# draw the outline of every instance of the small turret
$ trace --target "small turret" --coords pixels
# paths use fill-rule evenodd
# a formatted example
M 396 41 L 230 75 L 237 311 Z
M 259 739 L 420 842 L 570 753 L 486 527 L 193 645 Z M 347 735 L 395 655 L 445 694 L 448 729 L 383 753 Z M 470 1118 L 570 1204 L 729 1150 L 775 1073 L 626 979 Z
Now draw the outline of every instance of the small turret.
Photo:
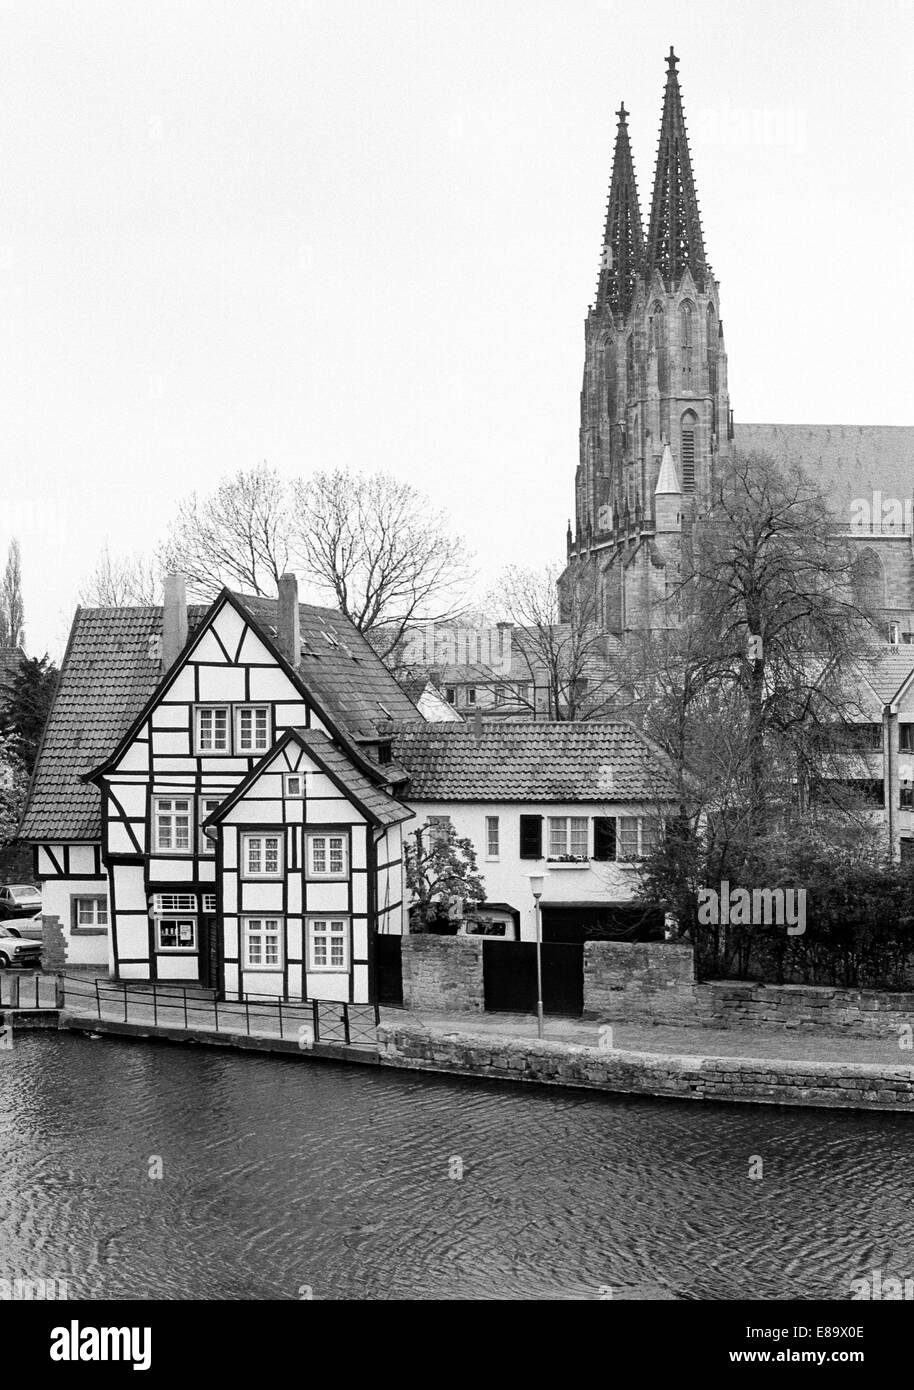
M 657 533 L 679 532 L 681 527 L 682 492 L 670 444 L 666 442 L 663 448 L 660 470 L 654 492 L 655 522 Z

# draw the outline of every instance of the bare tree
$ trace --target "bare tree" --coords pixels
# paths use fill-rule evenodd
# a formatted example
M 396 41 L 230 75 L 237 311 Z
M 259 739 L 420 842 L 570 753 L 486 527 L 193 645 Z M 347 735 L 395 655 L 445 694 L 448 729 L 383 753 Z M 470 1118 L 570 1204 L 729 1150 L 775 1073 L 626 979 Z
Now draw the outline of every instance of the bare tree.
M 470 570 L 465 542 L 454 533 L 447 518 L 416 488 L 385 473 L 355 475 L 340 469 L 318 473 L 295 484 L 295 550 L 302 571 L 320 588 L 328 592 L 342 612 L 365 634 L 374 632 L 379 654 L 386 659 L 397 647 L 409 625 L 417 623 L 443 621 L 458 611 Z
M 13 539 L 10 543 L 6 565 L 0 588 L 0 646 L 20 647 L 24 639 L 24 608 L 22 595 L 20 546 L 17 539 Z
M 161 572 L 179 572 L 185 575 L 190 592 L 208 600 L 226 586 L 261 595 L 276 595 L 280 576 L 290 567 L 290 512 L 288 486 L 276 471 L 263 464 L 225 479 L 212 494 L 201 498 L 195 492 L 180 504 L 168 538 L 158 556 Z
M 85 579 L 77 596 L 81 605 L 91 607 L 132 607 L 151 606 L 160 601 L 160 579 L 155 562 L 141 555 L 113 555 L 107 544 L 100 554 L 94 569 Z
M 539 570 L 508 567 L 486 603 L 502 619 L 514 624 L 512 639 L 519 667 L 527 673 L 534 692 L 531 708 L 537 709 L 537 691 L 547 690 L 547 718 L 564 721 L 577 721 L 606 716 L 615 706 L 619 691 L 611 648 L 612 640 L 597 625 L 593 587 L 583 578 L 572 589 L 565 621 L 561 621 L 557 584 L 559 570 L 552 565 Z

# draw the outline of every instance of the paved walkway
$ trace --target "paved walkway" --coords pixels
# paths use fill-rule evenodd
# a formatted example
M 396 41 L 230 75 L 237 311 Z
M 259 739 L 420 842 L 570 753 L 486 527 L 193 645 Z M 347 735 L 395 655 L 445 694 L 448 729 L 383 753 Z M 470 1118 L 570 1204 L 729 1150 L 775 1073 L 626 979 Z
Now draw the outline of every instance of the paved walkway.
M 613 1050 L 714 1057 L 738 1057 L 837 1063 L 846 1062 L 914 1066 L 914 1051 L 900 1049 L 898 1035 L 888 1030 L 885 1039 L 823 1036 L 821 1032 L 781 1031 L 757 1028 L 722 1029 L 617 1023 L 612 1026 L 611 1046 Z M 536 1018 L 528 1015 L 496 1014 L 445 1014 L 417 1013 L 406 1010 L 381 1009 L 382 1021 L 391 1025 L 413 1023 L 442 1034 L 453 1033 L 522 1037 L 537 1037 Z M 575 1019 L 546 1017 L 544 1031 L 545 1039 L 592 1047 L 607 1046 L 605 1033 L 601 1045 L 601 1024 Z

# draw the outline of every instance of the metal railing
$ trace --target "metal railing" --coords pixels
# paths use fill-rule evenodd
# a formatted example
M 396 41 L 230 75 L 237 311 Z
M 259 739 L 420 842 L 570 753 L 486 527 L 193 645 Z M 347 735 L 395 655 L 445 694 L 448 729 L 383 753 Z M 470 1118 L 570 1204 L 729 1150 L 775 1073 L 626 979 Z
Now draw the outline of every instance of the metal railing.
M 0 975 L 0 1008 L 25 1011 L 54 1010 L 61 1007 L 63 990 L 60 978 L 56 975 L 46 975 L 39 972 L 25 973 L 2 971 Z
M 217 999 L 213 991 L 159 982 L 126 982 L 97 978 L 91 981 L 65 975 L 63 985 L 65 1004 L 76 1012 L 85 1012 L 102 1020 L 229 1033 L 296 1041 L 303 1050 L 317 1043 L 376 1049 L 380 1013 L 378 1005 L 320 1000 L 293 1001 L 249 994 L 237 1001 Z

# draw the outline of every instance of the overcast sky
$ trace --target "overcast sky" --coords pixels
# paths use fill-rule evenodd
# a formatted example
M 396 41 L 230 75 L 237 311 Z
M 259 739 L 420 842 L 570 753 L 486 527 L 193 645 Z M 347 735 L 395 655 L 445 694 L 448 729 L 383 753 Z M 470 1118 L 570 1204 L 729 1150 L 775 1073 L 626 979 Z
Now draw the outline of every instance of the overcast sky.
M 910 265 L 914 219 L 914 0 L 691 0 L 370 0 L 0 0 L 0 437 L 4 462 L 0 546 L 22 539 L 28 650 L 60 656 L 81 580 L 105 542 L 125 552 L 153 548 L 179 496 L 264 459 L 289 474 L 338 465 L 392 470 L 430 492 L 479 557 L 486 582 L 506 563 L 539 564 L 562 557 L 576 462 L 584 318 L 596 281 L 617 106 L 625 99 L 646 218 L 669 44 L 676 47 L 709 258 L 721 285 L 732 403 L 738 420 L 914 424 Z

